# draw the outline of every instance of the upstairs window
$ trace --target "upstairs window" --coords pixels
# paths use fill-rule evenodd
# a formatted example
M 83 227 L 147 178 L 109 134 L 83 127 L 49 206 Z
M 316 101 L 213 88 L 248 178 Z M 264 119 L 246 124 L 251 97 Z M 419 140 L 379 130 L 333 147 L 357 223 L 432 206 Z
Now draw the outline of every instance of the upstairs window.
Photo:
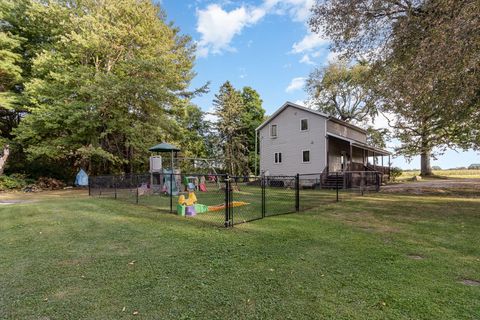
M 301 119 L 301 131 L 308 131 L 308 119 Z
M 276 138 L 277 136 L 277 125 L 271 125 L 270 128 L 270 135 L 272 138 Z
M 275 164 L 282 163 L 282 153 L 275 153 L 274 156 L 274 160 Z
M 302 153 L 302 162 L 305 163 L 309 163 L 310 161 L 310 151 L 308 150 L 303 150 Z

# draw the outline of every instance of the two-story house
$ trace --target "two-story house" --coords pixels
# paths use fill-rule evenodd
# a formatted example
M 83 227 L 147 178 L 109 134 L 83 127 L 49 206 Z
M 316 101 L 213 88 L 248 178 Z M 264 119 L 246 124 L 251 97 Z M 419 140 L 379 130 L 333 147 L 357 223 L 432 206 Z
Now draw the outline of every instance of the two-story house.
M 366 144 L 368 135 L 364 129 L 334 118 L 322 113 L 287 101 L 283 106 L 274 113 L 256 129 L 259 143 L 260 159 L 260 173 L 267 175 L 286 175 L 323 173 L 330 174 L 336 172 L 376 171 L 389 176 L 390 152 Z

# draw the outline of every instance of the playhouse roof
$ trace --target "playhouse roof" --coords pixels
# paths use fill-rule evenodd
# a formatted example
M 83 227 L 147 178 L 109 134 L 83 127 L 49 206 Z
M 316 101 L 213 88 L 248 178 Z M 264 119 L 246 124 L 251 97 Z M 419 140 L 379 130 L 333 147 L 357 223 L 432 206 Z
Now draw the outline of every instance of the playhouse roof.
M 180 151 L 180 149 L 170 144 L 164 142 L 149 148 L 149 151 L 156 152 L 170 152 L 174 151 L 175 152 Z

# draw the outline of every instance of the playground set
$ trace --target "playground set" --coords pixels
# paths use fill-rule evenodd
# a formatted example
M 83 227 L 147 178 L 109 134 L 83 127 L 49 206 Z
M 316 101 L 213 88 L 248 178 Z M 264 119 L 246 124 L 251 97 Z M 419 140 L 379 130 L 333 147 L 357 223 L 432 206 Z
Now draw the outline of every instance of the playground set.
M 199 159 L 178 157 L 179 148 L 163 143 L 149 149 L 153 153 L 150 159 L 150 169 L 148 173 L 97 176 L 88 177 L 88 191 L 90 196 L 108 197 L 125 200 L 152 207 L 159 211 L 174 213 L 184 217 L 197 217 L 197 220 L 227 227 L 237 224 L 276 215 L 297 212 L 317 207 L 326 203 L 339 202 L 342 179 L 337 179 L 335 188 L 322 183 L 323 173 L 318 173 L 290 176 L 283 175 L 273 176 L 269 175 L 255 176 L 233 176 L 216 172 L 214 163 L 219 163 L 219 159 Z M 350 194 L 363 194 L 368 191 L 378 191 L 378 184 L 367 183 L 363 188 L 351 189 Z M 360 178 L 366 181 L 379 181 L 377 172 L 350 172 L 352 179 L 354 174 L 361 174 Z M 199 161 L 208 166 L 199 166 L 195 163 L 185 163 L 175 166 L 175 161 L 184 159 Z M 85 184 L 85 174 L 79 172 L 77 185 Z M 165 158 L 166 166 L 162 161 L 161 152 L 171 154 Z M 180 168 L 188 172 L 183 174 Z
M 167 143 L 161 143 L 148 150 L 158 154 L 150 156 L 150 184 L 143 184 L 140 189 L 142 189 L 141 194 L 151 193 L 156 194 L 160 193 L 171 196 L 178 196 L 177 209 L 177 214 L 181 216 L 192 217 L 202 213 L 211 212 L 223 212 L 226 207 L 225 203 L 210 206 L 199 203 L 195 192 L 205 193 L 208 192 L 207 181 L 217 184 L 218 189 L 221 188 L 217 173 L 212 165 L 210 168 L 213 175 L 198 175 L 182 176 L 181 172 L 179 168 L 174 168 L 175 161 L 186 159 L 200 160 L 207 164 L 211 163 L 212 159 L 182 158 L 178 157 L 178 153 L 180 149 Z M 162 156 L 158 153 L 170 153 L 170 168 L 164 168 Z M 227 204 L 229 208 L 249 205 L 249 203 L 241 201 L 231 201 Z

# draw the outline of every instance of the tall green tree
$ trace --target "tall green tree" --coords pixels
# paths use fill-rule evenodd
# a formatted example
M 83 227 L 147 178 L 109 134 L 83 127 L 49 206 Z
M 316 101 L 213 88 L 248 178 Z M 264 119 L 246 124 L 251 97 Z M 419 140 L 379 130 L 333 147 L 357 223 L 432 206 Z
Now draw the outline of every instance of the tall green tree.
M 29 111 L 26 107 L 27 102 L 24 95 L 25 84 L 31 79 L 33 62 L 34 58 L 54 42 L 58 41 L 61 35 L 68 31 L 62 23 L 68 16 L 68 12 L 60 5 L 53 1 L 13 0 L 2 0 L 0 4 L 0 45 L 2 52 L 0 56 L 1 61 L 0 72 L 2 76 L 0 94 L 0 128 L 3 141 L 8 141 L 12 148 L 9 164 L 9 169 L 22 171 L 33 166 L 27 166 L 21 144 L 13 140 L 14 134 L 13 130 L 17 127 L 22 118 Z
M 243 111 L 241 117 L 242 125 L 246 138 L 248 153 L 248 158 L 249 168 L 250 172 L 254 172 L 256 158 L 259 162 L 259 157 L 255 155 L 255 138 L 256 140 L 255 130 L 265 119 L 265 110 L 262 105 L 263 102 L 258 92 L 250 87 L 245 87 L 242 89 Z M 258 147 L 257 150 L 258 153 Z
M 370 66 L 364 61 L 351 65 L 344 60 L 340 60 L 335 62 L 330 63 L 326 66 L 318 68 L 311 72 L 306 82 L 306 90 L 309 95 L 308 103 L 314 108 L 333 117 L 362 126 L 367 128 L 367 139 L 369 143 L 378 147 L 382 148 L 386 147 L 386 141 L 388 137 L 387 130 L 378 130 L 368 125 L 369 121 L 374 120 L 378 113 L 376 96 L 371 87 L 370 74 Z
M 375 102 L 372 98 L 368 83 L 369 68 L 367 64 L 363 63 L 358 63 L 350 67 L 346 61 L 339 61 L 327 64 L 327 66 L 318 68 L 311 72 L 306 82 L 306 89 L 309 95 L 309 102 L 318 110 L 347 122 L 363 122 L 376 116 L 377 112 Z
M 25 94 L 28 99 L 28 112 L 15 132 L 17 141 L 23 145 L 30 159 L 39 159 L 53 163 L 62 163 L 76 167 L 86 167 L 90 173 L 111 172 L 131 172 L 144 166 L 148 147 L 161 140 L 175 139 L 178 129 L 177 119 L 178 109 L 187 108 L 189 99 L 197 92 L 186 91 L 193 76 L 194 46 L 189 37 L 181 35 L 178 29 L 165 22 L 165 15 L 159 6 L 147 0 L 107 0 L 100 2 L 94 0 L 72 1 L 49 1 L 47 6 L 33 0 L 34 5 L 29 7 L 28 14 L 35 16 L 44 10 L 47 16 L 55 13 L 64 32 L 59 37 L 44 45 L 40 53 L 33 59 L 31 79 L 25 84 Z
M 220 88 L 213 102 L 215 109 L 215 114 L 217 118 L 216 126 L 223 152 L 223 157 L 225 161 L 225 167 L 230 174 L 237 175 L 242 175 L 248 173 L 248 153 L 246 129 L 242 120 L 244 109 L 244 103 L 241 92 L 236 90 L 228 80 Z
M 313 31 L 322 33 L 332 39 L 334 49 L 343 53 L 347 57 L 368 58 L 372 66 L 372 71 L 376 76 L 377 93 L 384 109 L 396 115 L 394 125 L 397 136 L 403 143 L 398 153 L 408 156 L 421 155 L 422 176 L 431 174 L 430 159 L 434 155 L 434 150 L 440 151 L 446 147 L 457 147 L 466 148 L 479 146 L 480 118 L 480 78 L 478 56 L 480 49 L 480 26 L 478 15 L 480 8 L 479 2 L 474 0 L 440 0 L 436 1 L 426 0 L 344 1 L 329 0 L 316 2 L 310 22 Z
M 19 91 L 16 87 L 21 82 L 22 78 L 21 72 L 22 70 L 19 64 L 21 60 L 21 55 L 17 52 L 20 45 L 20 39 L 14 36 L 9 31 L 2 31 L 0 34 L 0 143 L 3 150 L 0 162 L 0 175 L 3 174 L 5 166 L 10 154 L 10 142 L 12 138 L 12 131 L 18 124 L 20 118 L 20 114 L 17 108 L 17 104 L 19 96 Z
M 176 142 L 182 151 L 182 156 L 186 158 L 210 158 L 208 147 L 209 124 L 205 119 L 205 114 L 197 105 L 190 104 L 185 107 L 179 109 L 176 118 L 176 124 L 178 128 L 173 141 Z M 187 160 L 180 163 L 182 171 L 191 172 L 195 169 L 193 160 Z M 198 165 L 205 165 L 205 162 L 199 162 Z
M 22 38 L 12 33 L 11 30 L 12 26 L 7 22 L 8 15 L 13 6 L 13 2 L 5 1 L 0 4 L 0 145 L 3 150 L 0 165 L 0 174 L 3 174 L 5 166 L 10 154 L 10 146 L 13 128 L 17 126 L 20 119 L 20 111 L 18 108 L 18 103 L 20 96 L 20 85 L 22 81 L 22 67 L 21 69 L 22 56 L 20 50 Z

